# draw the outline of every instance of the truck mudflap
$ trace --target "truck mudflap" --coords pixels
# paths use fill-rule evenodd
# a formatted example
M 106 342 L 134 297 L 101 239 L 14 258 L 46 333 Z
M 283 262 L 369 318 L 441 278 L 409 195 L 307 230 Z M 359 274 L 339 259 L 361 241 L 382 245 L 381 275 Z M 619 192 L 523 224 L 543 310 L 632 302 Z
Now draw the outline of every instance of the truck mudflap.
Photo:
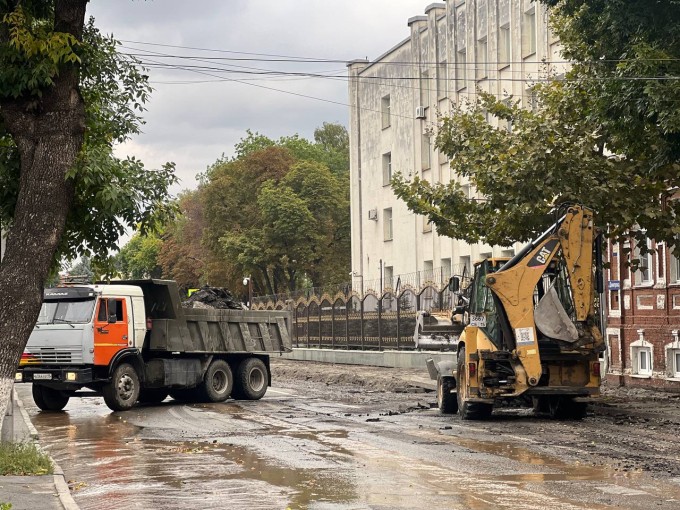
M 15 377 L 15 382 L 19 383 L 23 382 L 60 383 L 83 385 L 93 382 L 93 374 L 91 368 L 60 367 L 50 368 L 40 367 L 42 368 L 25 367 L 21 367 L 17 369 Z

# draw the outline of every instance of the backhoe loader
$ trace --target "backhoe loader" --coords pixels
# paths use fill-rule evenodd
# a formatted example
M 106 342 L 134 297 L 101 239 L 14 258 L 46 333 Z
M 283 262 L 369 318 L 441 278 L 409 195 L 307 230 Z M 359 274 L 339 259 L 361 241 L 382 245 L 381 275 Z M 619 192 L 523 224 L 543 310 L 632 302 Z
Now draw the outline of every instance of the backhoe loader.
M 457 363 L 445 362 L 436 365 L 428 359 L 428 369 L 432 378 L 437 380 L 438 407 L 444 413 L 459 413 L 464 420 L 489 418 L 494 405 L 504 400 L 522 399 L 531 403 L 538 412 L 547 412 L 555 418 L 580 419 L 585 416 L 588 401 L 599 395 L 601 375 L 599 355 L 606 349 L 596 308 L 596 296 L 602 293 L 601 236 L 594 225 L 593 210 L 579 205 L 568 205 L 559 211 L 557 221 L 544 233 L 511 258 L 489 258 L 476 263 L 471 284 L 463 290 L 457 277 L 451 278 L 449 290 L 464 296 L 465 307 L 453 313 L 464 313 L 466 325 L 457 342 Z

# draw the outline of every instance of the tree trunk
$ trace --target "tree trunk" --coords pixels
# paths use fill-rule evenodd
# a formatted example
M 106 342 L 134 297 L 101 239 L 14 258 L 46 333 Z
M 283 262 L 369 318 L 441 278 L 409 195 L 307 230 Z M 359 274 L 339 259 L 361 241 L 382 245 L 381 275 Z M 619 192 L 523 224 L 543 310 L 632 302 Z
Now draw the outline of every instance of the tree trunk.
M 85 114 L 84 103 L 78 88 L 78 67 L 74 65 L 63 65 L 51 88 L 45 91 L 39 100 L 24 97 L 0 100 L 0 113 L 7 129 L 17 145 L 21 160 L 20 185 L 13 221 L 8 230 L 5 255 L 0 265 L 0 394 L 0 418 L 5 415 L 18 362 L 37 319 L 43 298 L 43 290 L 64 230 L 66 219 L 74 197 L 74 183 L 66 178 L 67 173 L 74 165 L 83 143 L 85 128 Z M 56 0 L 55 5 L 55 31 L 69 33 L 81 41 L 87 0 Z

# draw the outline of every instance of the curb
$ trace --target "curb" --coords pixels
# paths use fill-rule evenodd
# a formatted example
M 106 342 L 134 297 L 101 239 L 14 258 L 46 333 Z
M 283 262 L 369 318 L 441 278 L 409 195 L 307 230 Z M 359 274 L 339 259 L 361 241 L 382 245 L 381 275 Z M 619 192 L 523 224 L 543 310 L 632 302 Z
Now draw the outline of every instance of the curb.
M 72 495 L 65 478 L 63 470 L 54 460 L 50 455 L 53 466 L 53 480 L 60 502 L 65 510 L 80 510 Z M 29 432 L 31 438 L 34 442 L 38 442 L 39 436 L 37 429 L 33 425 L 27 412 L 21 400 L 14 391 L 14 401 L 19 408 L 22 417 Z

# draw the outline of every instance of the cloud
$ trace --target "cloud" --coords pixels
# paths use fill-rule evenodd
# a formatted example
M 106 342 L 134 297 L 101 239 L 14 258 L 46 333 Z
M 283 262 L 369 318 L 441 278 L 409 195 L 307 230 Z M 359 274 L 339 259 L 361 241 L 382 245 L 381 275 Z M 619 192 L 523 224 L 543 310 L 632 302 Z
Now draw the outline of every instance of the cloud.
M 196 186 L 195 176 L 224 153 L 230 155 L 236 142 L 250 129 L 274 138 L 297 133 L 311 139 L 314 129 L 325 121 L 347 123 L 348 117 L 346 71 L 344 62 L 304 64 L 247 61 L 231 62 L 210 60 L 206 62 L 183 60 L 186 64 L 225 67 L 229 64 L 269 70 L 333 73 L 337 78 L 272 77 L 268 75 L 236 75 L 218 70 L 197 72 L 151 69 L 150 76 L 155 90 L 144 116 L 146 121 L 142 134 L 117 149 L 117 154 L 138 156 L 149 168 L 156 168 L 168 161 L 176 161 L 183 188 Z M 337 0 L 333 3 L 314 0 L 273 0 L 256 2 L 245 0 L 203 0 L 199 3 L 179 0 L 134 1 L 99 0 L 89 4 L 89 13 L 95 16 L 99 28 L 106 33 L 113 33 L 120 40 L 215 49 L 225 51 L 273 54 L 344 60 L 378 56 L 408 35 L 407 18 L 421 14 L 430 2 L 410 0 Z M 123 52 L 147 53 L 146 60 L 171 62 L 163 54 L 208 57 L 237 56 L 233 54 L 137 44 L 125 42 Z M 175 82 L 223 79 L 219 82 L 180 84 Z M 321 101 L 301 96 L 311 96 L 327 100 Z M 249 83 L 239 83 L 228 79 L 238 79 Z M 285 90 L 289 94 L 270 89 Z

